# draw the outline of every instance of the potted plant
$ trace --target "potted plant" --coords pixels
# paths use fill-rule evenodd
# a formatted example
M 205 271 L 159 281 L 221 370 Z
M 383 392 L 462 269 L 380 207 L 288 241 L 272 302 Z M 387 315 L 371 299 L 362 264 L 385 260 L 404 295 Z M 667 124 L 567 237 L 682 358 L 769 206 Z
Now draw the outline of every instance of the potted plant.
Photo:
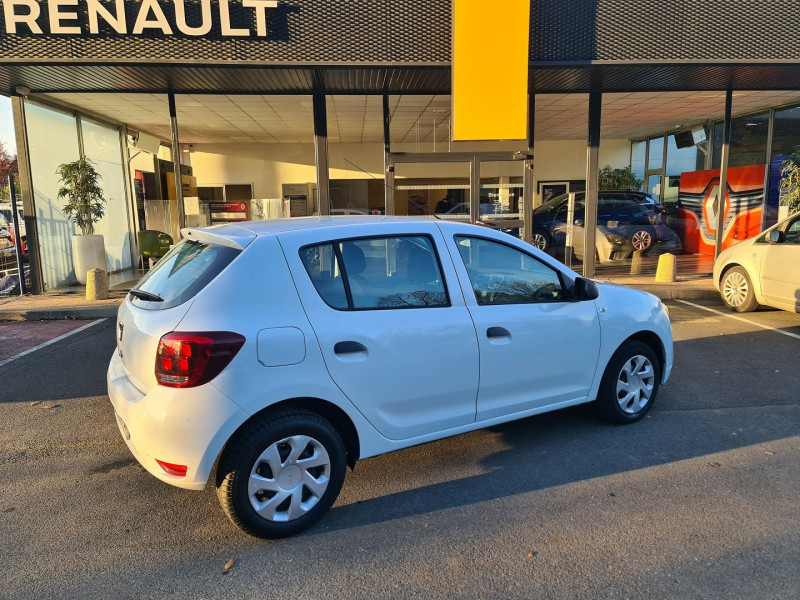
M 633 191 L 640 190 L 643 183 L 643 180 L 637 178 L 630 166 L 624 168 L 614 169 L 609 165 L 607 165 L 598 171 L 598 188 L 601 190 L 629 190 Z
M 58 198 L 67 200 L 62 209 L 65 215 L 74 222 L 81 231 L 81 235 L 72 235 L 73 264 L 78 282 L 85 285 L 87 271 L 94 268 L 106 269 L 103 235 L 94 234 L 94 224 L 103 218 L 106 200 L 100 184 L 101 177 L 89 159 L 82 158 L 78 160 L 60 165 L 56 170 L 62 185 L 58 192 Z
M 800 209 L 800 146 L 796 146 L 789 157 L 782 162 L 781 169 L 782 178 L 780 183 L 779 220 L 780 220 Z

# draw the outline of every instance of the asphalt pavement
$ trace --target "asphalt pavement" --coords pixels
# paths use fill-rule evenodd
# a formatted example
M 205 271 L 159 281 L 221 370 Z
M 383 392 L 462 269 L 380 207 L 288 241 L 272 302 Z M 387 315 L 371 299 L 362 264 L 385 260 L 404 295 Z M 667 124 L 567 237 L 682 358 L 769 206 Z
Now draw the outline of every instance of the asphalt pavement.
M 712 300 L 668 301 L 675 334 L 676 362 L 672 378 L 645 419 L 630 426 L 612 426 L 597 420 L 588 406 L 535 417 L 362 461 L 348 475 L 338 503 L 318 526 L 295 538 L 270 542 L 248 537 L 226 521 L 212 489 L 196 493 L 167 486 L 146 473 L 132 458 L 118 432 L 105 388 L 105 370 L 114 346 L 114 320 L 103 322 L 0 366 L 0 543 L 5 557 L 0 598 L 219 598 L 242 597 L 307 598 L 797 598 L 800 594 L 800 423 L 798 354 L 800 350 L 800 315 L 764 310 L 734 319 Z

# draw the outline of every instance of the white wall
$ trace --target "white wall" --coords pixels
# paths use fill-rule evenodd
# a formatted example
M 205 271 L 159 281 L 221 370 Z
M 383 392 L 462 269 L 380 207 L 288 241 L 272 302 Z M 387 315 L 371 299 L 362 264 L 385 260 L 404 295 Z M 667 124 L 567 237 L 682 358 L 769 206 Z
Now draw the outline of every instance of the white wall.
M 281 184 L 286 183 L 316 182 L 313 144 L 196 144 L 190 154 L 193 173 L 197 178 L 197 186 L 205 186 L 219 184 L 253 184 L 253 193 L 256 198 L 278 198 L 282 197 Z
M 255 198 L 278 198 L 282 196 L 281 183 L 316 182 L 313 144 L 196 144 L 190 154 L 190 161 L 199 186 L 229 183 L 252 183 Z M 586 157 L 586 142 L 582 140 L 553 141 L 545 140 L 535 143 L 535 181 L 576 180 L 585 179 Z M 383 175 L 383 145 L 379 143 L 367 144 L 329 144 L 330 179 L 381 179 Z M 428 164 L 424 165 L 399 165 L 397 171 L 398 177 L 457 177 L 468 176 L 467 164 Z M 630 141 L 620 139 L 603 139 L 600 148 L 600 166 L 610 165 L 616 169 L 630 164 Z M 454 144 L 449 146 L 452 152 L 480 151 L 489 149 L 511 152 L 520 148 L 518 143 L 507 142 L 488 147 L 476 145 Z M 521 162 L 513 161 L 503 165 L 493 163 L 490 176 L 507 175 L 512 176 L 521 175 Z M 392 149 L 399 151 L 432 151 L 431 147 L 418 148 L 398 146 Z M 439 144 L 438 151 L 445 151 L 448 147 Z
M 582 180 L 586 178 L 587 145 L 584 140 L 568 140 L 562 141 L 546 140 L 541 142 L 537 142 L 535 148 L 535 180 L 538 193 L 538 181 L 555 181 Z M 614 168 L 624 168 L 630 164 L 630 141 L 625 139 L 601 139 L 599 158 L 599 168 L 609 165 Z

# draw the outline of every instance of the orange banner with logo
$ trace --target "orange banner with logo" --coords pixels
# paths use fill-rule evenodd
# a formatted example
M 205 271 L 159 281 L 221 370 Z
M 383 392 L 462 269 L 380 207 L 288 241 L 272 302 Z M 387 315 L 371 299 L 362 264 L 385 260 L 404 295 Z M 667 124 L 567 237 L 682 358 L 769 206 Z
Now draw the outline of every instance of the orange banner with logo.
M 493 2 L 474 0 L 453 0 L 453 82 L 452 86 L 453 140 L 518 140 L 527 138 L 528 76 L 530 0 L 497 0 Z

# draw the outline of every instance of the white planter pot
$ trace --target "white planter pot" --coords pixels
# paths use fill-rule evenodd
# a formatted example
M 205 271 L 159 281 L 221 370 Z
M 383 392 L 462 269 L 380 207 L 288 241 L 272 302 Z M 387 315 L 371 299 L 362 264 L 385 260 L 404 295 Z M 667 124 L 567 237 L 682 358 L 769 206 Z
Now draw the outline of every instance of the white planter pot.
M 93 234 L 95 235 L 72 235 L 72 242 L 73 263 L 77 280 L 81 284 L 85 285 L 87 280 L 86 275 L 88 270 L 96 268 L 106 270 L 106 266 L 104 244 L 104 239 L 102 235 Z

